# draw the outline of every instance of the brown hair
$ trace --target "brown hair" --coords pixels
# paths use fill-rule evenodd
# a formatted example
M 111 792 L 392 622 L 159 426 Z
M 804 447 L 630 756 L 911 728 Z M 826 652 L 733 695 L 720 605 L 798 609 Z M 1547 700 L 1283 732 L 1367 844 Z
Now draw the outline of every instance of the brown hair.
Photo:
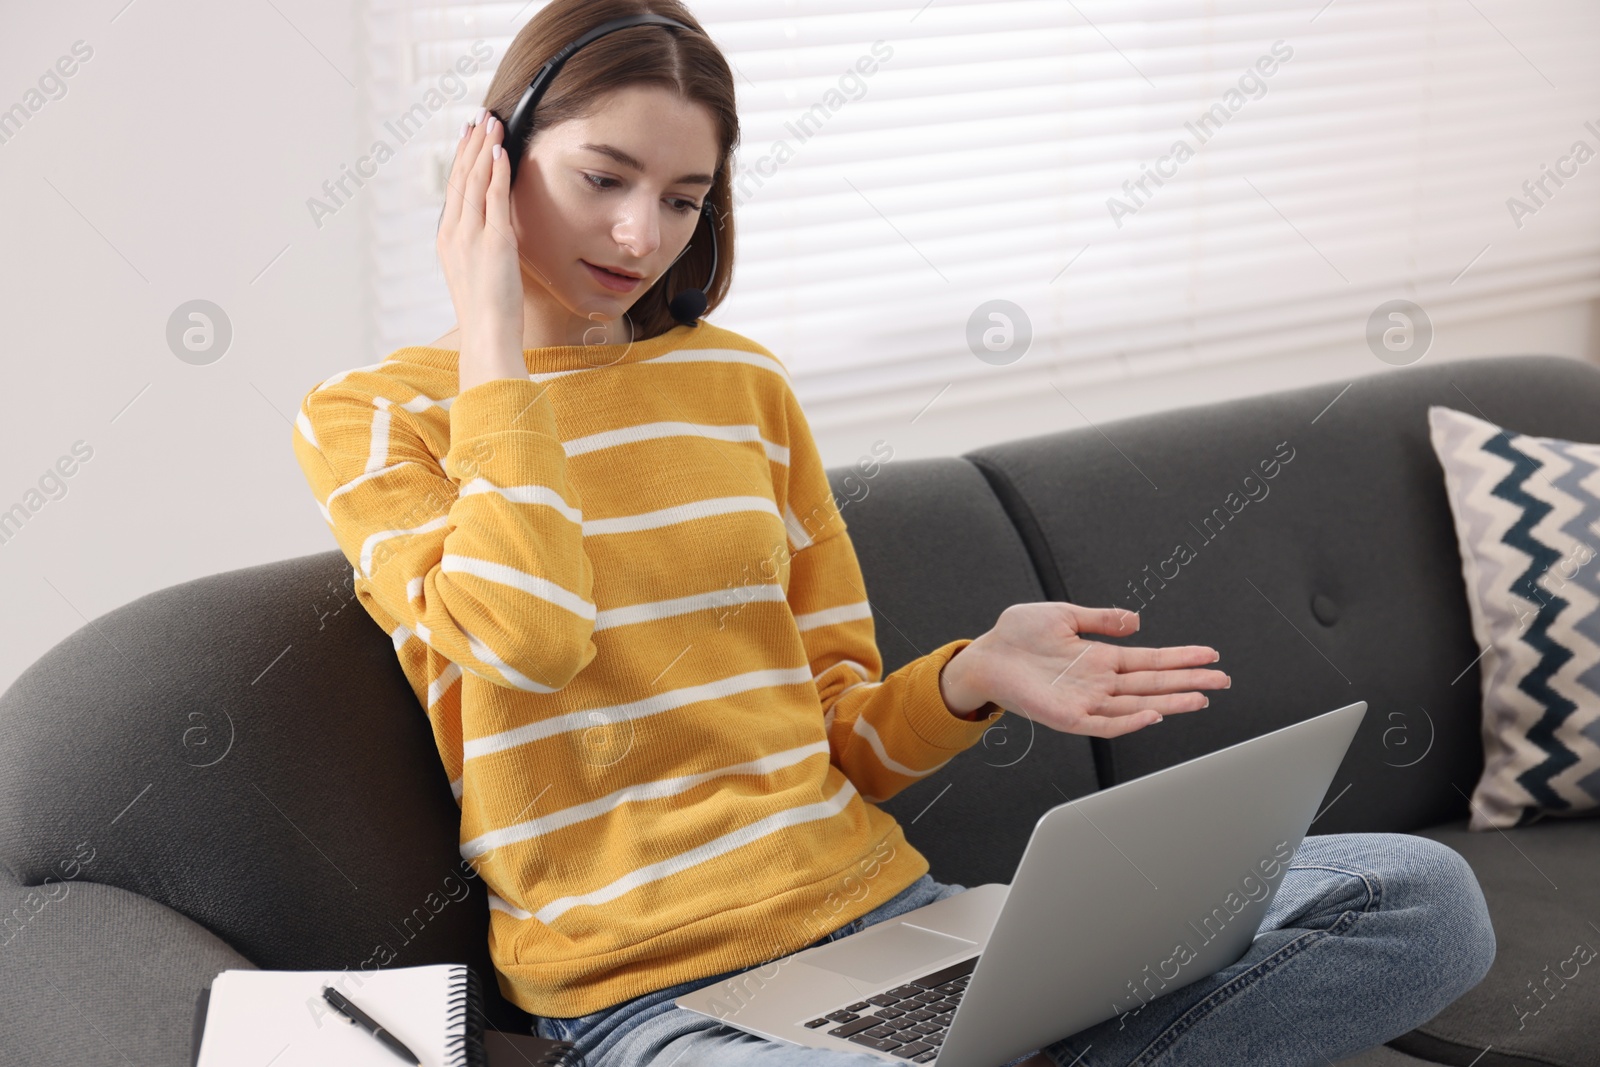
M 521 28 L 504 53 L 483 103 L 505 122 L 536 73 L 557 51 L 600 23 L 626 15 L 653 13 L 676 19 L 697 30 L 694 34 L 664 25 L 633 26 L 607 34 L 574 53 L 550 84 L 535 113 L 535 132 L 592 113 L 601 95 L 629 85 L 660 86 L 706 108 L 713 117 L 718 137 L 718 160 L 707 198 L 712 218 L 700 213 L 689 247 L 628 311 L 636 341 L 654 337 L 678 325 L 669 308 L 670 298 L 685 288 L 703 288 L 709 312 L 722 302 L 730 285 L 733 262 L 731 155 L 740 140 L 733 80 L 727 60 L 680 0 L 552 0 Z M 711 280 L 711 229 L 714 219 L 718 266 Z

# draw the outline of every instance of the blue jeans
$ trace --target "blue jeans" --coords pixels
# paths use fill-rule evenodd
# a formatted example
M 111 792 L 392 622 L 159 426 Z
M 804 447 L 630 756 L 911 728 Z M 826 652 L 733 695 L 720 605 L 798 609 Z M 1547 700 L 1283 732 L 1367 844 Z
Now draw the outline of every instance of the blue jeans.
M 1201 1067 L 1250 1064 L 1321 1066 L 1382 1044 L 1426 1022 L 1485 977 L 1497 947 L 1485 900 L 1470 867 L 1456 851 L 1431 840 L 1406 834 L 1362 833 L 1306 837 L 1293 856 L 1251 946 L 1242 958 L 1212 975 L 1154 998 L 1137 1010 L 1059 1039 L 1042 1050 L 1059 1067 Z M 880 1067 L 889 1062 L 867 1053 L 813 1049 L 753 1036 L 672 1004 L 675 996 L 740 974 L 736 970 L 671 986 L 579 1018 L 537 1018 L 534 1033 L 574 1043 L 586 1067 Z M 924 875 L 894 898 L 814 943 L 826 943 L 966 889 Z

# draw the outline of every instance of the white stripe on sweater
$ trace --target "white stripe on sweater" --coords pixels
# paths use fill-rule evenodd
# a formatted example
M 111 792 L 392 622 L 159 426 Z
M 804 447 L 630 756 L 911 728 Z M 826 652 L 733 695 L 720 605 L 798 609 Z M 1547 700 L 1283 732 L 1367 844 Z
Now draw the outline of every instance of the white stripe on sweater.
M 432 708 L 452 687 L 462 675 L 461 667 L 453 662 L 447 662 L 447 665 L 430 684 L 427 695 L 427 707 Z
M 551 901 L 533 915 L 539 922 L 550 924 L 574 907 L 599 905 L 615 899 L 636 888 L 714 859 L 775 833 L 806 823 L 836 816 L 858 792 L 846 778 L 840 789 L 829 799 L 779 812 L 727 833 L 677 855 L 636 869 L 606 885 L 585 894 L 567 896 Z
M 856 688 L 862 687 L 875 688 L 882 685 L 882 681 L 857 681 L 845 687 L 835 694 L 824 715 L 824 730 L 829 732 L 834 721 L 839 699 L 845 694 Z M 839 663 L 846 664 L 859 671 L 862 677 L 866 676 L 867 672 L 865 667 L 852 661 L 842 659 Z M 815 675 L 819 677 L 833 667 L 829 667 Z
M 495 849 L 548 834 L 574 824 L 605 815 L 625 803 L 646 801 L 676 796 L 708 781 L 736 775 L 765 775 L 794 765 L 814 755 L 828 756 L 829 746 L 826 740 L 762 756 L 759 758 L 698 773 L 631 785 L 590 801 L 482 834 L 461 845 L 460 852 L 464 860 L 477 858 Z
M 443 573 L 467 573 L 486 580 L 524 591 L 565 609 L 586 620 L 594 620 L 597 609 L 592 602 L 546 578 L 534 575 L 504 564 L 448 553 L 442 556 L 439 566 Z
M 581 509 L 570 506 L 561 495 L 553 489 L 542 485 L 529 485 L 502 487 L 495 485 L 480 476 L 469 481 L 460 488 L 459 495 L 463 497 L 482 494 L 493 494 L 501 496 L 514 503 L 546 505 L 556 510 L 573 522 L 581 525 L 583 521 Z
M 466 639 L 472 655 L 482 663 L 492 668 L 515 688 L 538 693 L 552 693 L 558 690 L 532 680 L 514 669 L 494 652 L 487 644 L 461 626 L 460 631 Z M 427 707 L 432 708 L 461 676 L 463 670 L 479 677 L 485 677 L 483 673 L 468 666 L 450 661 L 429 686 Z M 432 632 L 419 618 L 412 623 L 415 635 L 432 648 Z M 403 644 L 403 639 L 397 639 L 396 650 Z M 404 631 L 406 627 L 402 626 L 398 629 Z
M 650 622 L 703 610 L 730 607 L 736 604 L 761 601 L 782 602 L 787 598 L 781 585 L 762 583 L 663 600 L 623 606 L 598 612 L 595 621 L 595 631 L 618 626 Z
M 951 760 L 947 759 L 927 770 L 918 770 L 905 766 L 889 756 L 881 738 L 874 727 L 864 718 L 858 717 L 853 724 L 853 733 L 863 738 L 882 764 L 893 773 L 916 778 L 925 777 L 932 774 L 947 764 Z
M 815 628 L 863 619 L 870 619 L 872 615 L 870 603 L 866 599 L 858 602 L 794 616 L 800 631 L 804 632 Z
M 789 383 L 790 376 L 784 367 L 776 360 L 763 354 L 733 349 L 679 349 L 650 359 L 639 365 L 660 365 L 676 363 L 714 362 L 729 363 L 740 363 L 771 371 Z
M 776 374 L 792 386 L 792 381 L 786 369 L 776 360 L 763 354 L 733 349 L 695 348 L 675 350 L 628 366 L 645 367 L 661 364 L 706 362 L 729 363 L 740 363 L 760 368 Z M 529 375 L 530 380 L 537 382 L 549 381 L 572 375 L 591 374 L 607 370 L 620 364 L 612 364 L 601 367 L 589 367 L 570 370 L 533 373 Z
M 370 428 L 369 454 L 365 470 L 369 472 L 376 472 L 387 466 L 391 417 L 389 410 L 390 402 L 386 397 L 377 396 L 372 399 L 376 409 Z
M 662 421 L 629 426 L 620 429 L 600 432 L 563 442 L 563 447 L 568 458 L 599 450 L 643 441 L 676 436 L 695 436 L 731 442 L 759 442 L 769 459 L 787 465 L 789 460 L 789 450 L 762 437 L 759 427 L 753 424 L 714 425 L 679 421 Z
M 387 540 L 398 537 L 418 535 L 442 528 L 448 523 L 448 516 L 440 516 L 418 526 L 379 531 L 368 536 L 363 543 L 359 557 L 362 574 L 369 579 L 372 573 L 372 559 L 373 551 L 377 545 Z
M 731 496 L 706 499 L 633 515 L 584 521 L 583 527 L 585 536 L 593 536 L 634 532 L 697 520 L 715 515 L 747 511 L 761 511 L 777 516 L 777 509 L 769 498 L 758 496 Z
M 415 466 L 414 462 L 409 460 L 375 470 L 369 469 L 362 474 L 339 486 L 328 495 L 325 505 L 329 505 L 338 497 L 354 489 L 365 482 L 388 473 L 396 471 L 408 466 Z
M 513 668 L 503 660 L 487 645 L 463 627 L 461 631 L 466 638 L 472 655 L 481 662 L 495 669 L 510 686 L 525 691 L 546 694 L 557 692 L 557 688 L 547 686 L 530 678 Z
M 830 730 L 834 720 L 839 698 L 854 689 L 863 686 L 873 688 L 883 685 L 881 681 L 864 681 L 870 673 L 864 665 L 848 659 L 843 659 L 815 674 L 817 678 L 838 666 L 847 666 L 862 679 L 848 685 L 835 694 L 824 715 L 824 731 Z
M 464 758 L 468 760 L 494 754 L 548 737 L 591 728 L 599 715 L 604 722 L 619 722 L 644 718 L 702 701 L 712 700 L 755 689 L 777 686 L 814 683 L 810 669 L 807 665 L 788 669 L 773 668 L 746 672 L 702 684 L 671 690 L 634 701 L 597 708 L 579 710 L 467 741 L 464 745 Z
M 798 517 L 786 501 L 783 511 L 782 518 L 786 527 L 791 546 L 794 551 L 799 551 L 811 546 L 813 542 L 810 534 L 805 525 Z
M 488 905 L 491 910 L 501 911 L 519 920 L 525 920 L 532 917 L 531 913 L 517 907 L 491 891 L 488 892 Z
M 854 683 L 845 690 L 841 690 L 841 694 L 856 685 L 864 684 L 870 673 L 865 666 L 855 661 L 842 659 L 832 665 L 814 673 L 818 677 L 839 666 L 847 666 L 862 679 Z
M 399 406 L 412 413 L 419 413 L 432 408 L 440 408 L 448 413 L 456 397 L 447 397 L 441 400 L 420 393 L 413 399 L 397 406 Z

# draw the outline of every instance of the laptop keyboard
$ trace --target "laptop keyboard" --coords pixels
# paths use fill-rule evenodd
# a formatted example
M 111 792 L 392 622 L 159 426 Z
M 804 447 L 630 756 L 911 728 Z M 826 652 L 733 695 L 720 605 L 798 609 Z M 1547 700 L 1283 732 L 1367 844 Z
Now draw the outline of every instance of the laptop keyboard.
M 978 960 L 977 956 L 923 976 L 908 983 L 805 1022 L 806 1027 L 816 1029 L 833 1024 L 825 1033 L 916 1063 L 926 1063 L 935 1059 L 956 1009 Z

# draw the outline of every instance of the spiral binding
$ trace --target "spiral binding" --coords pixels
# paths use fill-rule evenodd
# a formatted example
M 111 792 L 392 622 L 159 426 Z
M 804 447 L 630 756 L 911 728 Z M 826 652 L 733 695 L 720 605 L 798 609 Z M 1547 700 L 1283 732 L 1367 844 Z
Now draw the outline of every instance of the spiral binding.
M 446 1067 L 488 1067 L 483 1037 L 485 1016 L 483 1006 L 483 993 L 478 975 L 468 965 L 462 964 L 453 970 L 450 978 L 445 1056 Z
M 444 1067 L 488 1067 L 484 1032 L 488 1029 L 483 990 L 479 976 L 469 965 L 461 964 L 451 973 L 447 1011 L 447 1032 Z M 582 1057 L 573 1044 L 566 1042 L 555 1042 L 530 1067 L 585 1067 Z M 458 1034 L 456 1025 L 459 1021 L 461 1025 Z

